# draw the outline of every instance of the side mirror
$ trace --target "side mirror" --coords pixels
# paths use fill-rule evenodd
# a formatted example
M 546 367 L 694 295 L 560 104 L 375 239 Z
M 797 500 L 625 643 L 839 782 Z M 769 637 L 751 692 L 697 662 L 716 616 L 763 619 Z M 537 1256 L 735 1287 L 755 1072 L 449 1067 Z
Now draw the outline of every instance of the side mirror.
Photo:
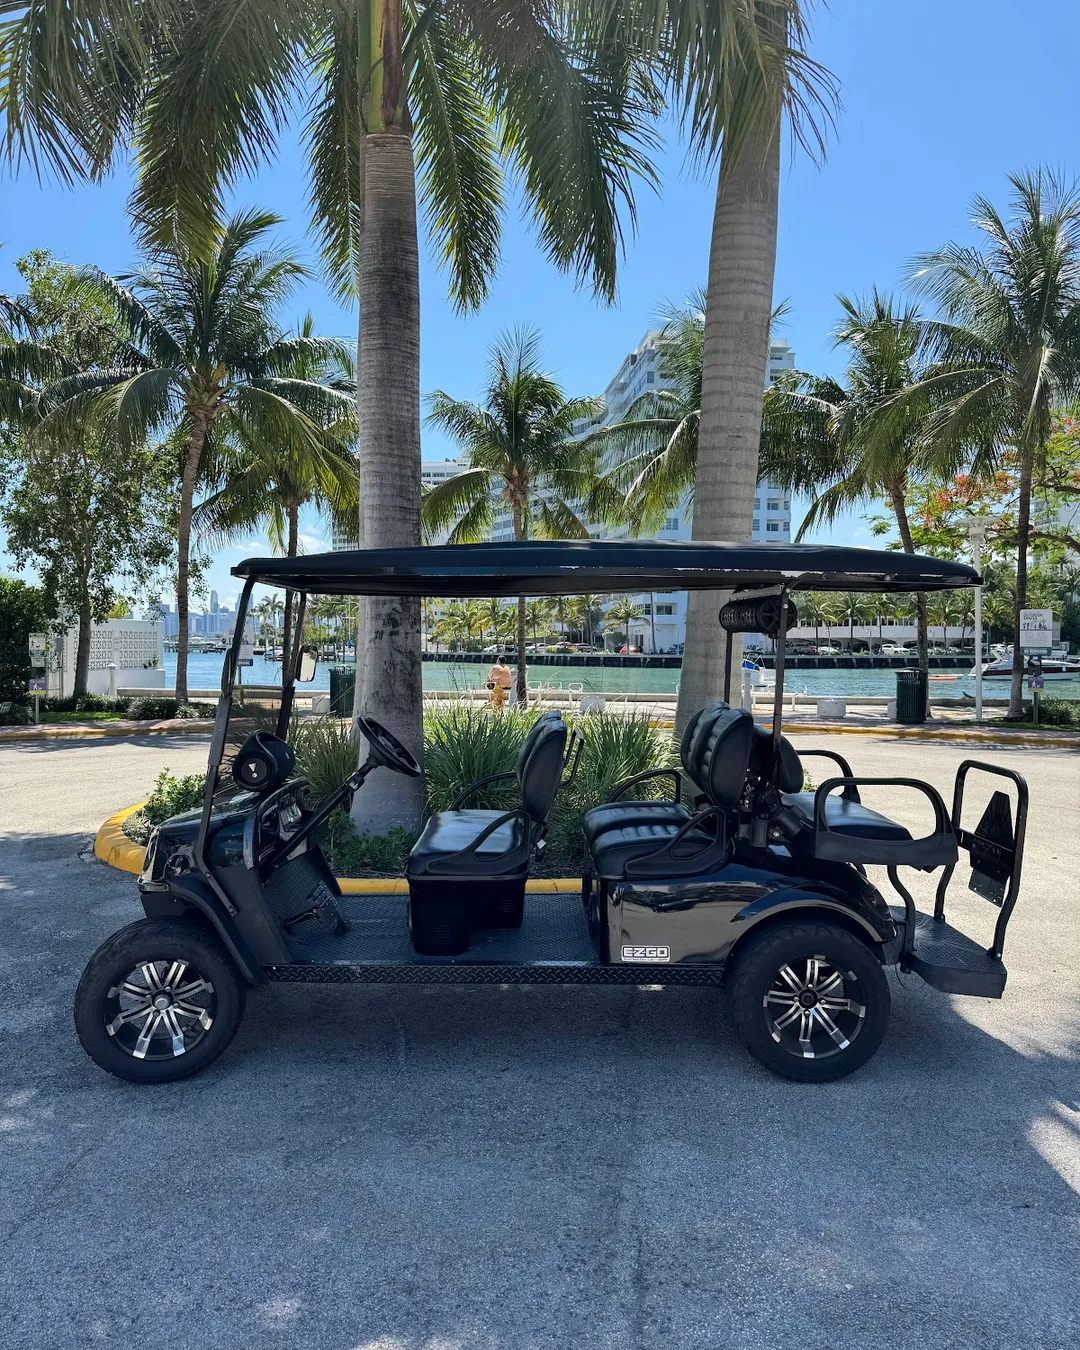
M 315 648 L 305 647 L 301 650 L 297 678 L 297 682 L 310 682 L 314 680 L 317 668 L 317 653 Z

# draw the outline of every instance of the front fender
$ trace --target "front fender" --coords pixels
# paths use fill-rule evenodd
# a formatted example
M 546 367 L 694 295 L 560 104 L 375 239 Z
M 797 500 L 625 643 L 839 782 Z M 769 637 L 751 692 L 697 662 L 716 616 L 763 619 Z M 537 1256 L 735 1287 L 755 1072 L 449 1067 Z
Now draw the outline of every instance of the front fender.
M 146 917 L 172 917 L 186 909 L 194 909 L 206 919 L 218 934 L 244 977 L 252 984 L 263 984 L 268 982 L 267 976 L 253 954 L 248 943 L 209 886 L 197 875 L 188 874 L 163 882 L 140 883 L 140 897 Z

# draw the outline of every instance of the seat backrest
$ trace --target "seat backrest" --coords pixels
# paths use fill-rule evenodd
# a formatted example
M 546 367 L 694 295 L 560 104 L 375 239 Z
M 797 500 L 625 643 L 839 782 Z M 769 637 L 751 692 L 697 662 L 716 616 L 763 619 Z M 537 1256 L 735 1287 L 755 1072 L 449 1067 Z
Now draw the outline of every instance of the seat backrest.
M 535 824 L 543 824 L 550 813 L 562 777 L 567 736 L 567 728 L 559 711 L 553 710 L 536 721 L 523 742 L 518 761 L 517 775 L 523 809 Z
M 779 758 L 774 760 L 773 734 L 763 727 L 755 726 L 750 769 L 763 783 L 772 783 L 780 793 L 797 793 L 802 791 L 804 782 L 803 766 L 797 751 L 786 737 L 781 737 Z
M 734 709 L 721 701 L 706 706 L 696 717 L 688 742 L 685 746 L 684 765 L 689 777 L 714 806 L 731 809 L 738 801 L 743 792 L 754 736 L 754 724 L 751 714 L 743 709 Z

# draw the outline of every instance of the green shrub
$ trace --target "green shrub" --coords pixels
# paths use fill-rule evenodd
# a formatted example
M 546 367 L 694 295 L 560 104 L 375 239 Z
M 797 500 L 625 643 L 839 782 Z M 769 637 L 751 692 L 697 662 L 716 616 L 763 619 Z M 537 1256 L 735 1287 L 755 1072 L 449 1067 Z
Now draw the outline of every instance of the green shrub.
M 1040 697 L 1039 712 L 1039 726 L 1080 727 L 1080 700 Z
M 129 700 L 87 693 L 72 699 L 74 712 L 107 712 L 114 713 L 126 711 Z M 50 706 L 50 711 L 55 709 L 55 700 Z
M 321 844 L 335 875 L 349 877 L 372 876 L 396 876 L 402 873 L 408 856 L 417 838 L 415 833 L 399 828 L 391 829 L 387 835 L 358 834 L 348 813 L 343 808 L 332 813 Z
M 126 708 L 126 716 L 132 720 L 153 720 L 170 719 L 176 717 L 178 704 L 174 698 L 141 696 L 130 699 Z
M 424 718 L 424 758 L 428 809 L 432 812 L 445 810 L 465 787 L 483 778 L 511 770 L 515 767 L 520 746 L 538 714 L 533 711 L 508 710 L 494 717 L 487 709 L 458 704 L 428 709 Z M 516 785 L 509 783 L 486 788 L 469 799 L 467 806 L 490 809 L 507 809 L 516 799 Z
M 197 774 L 178 777 L 171 775 L 166 767 L 159 774 L 154 787 L 144 806 L 142 813 L 150 826 L 159 824 L 173 816 L 201 805 L 206 782 L 206 774 Z
M 29 706 L 20 702 L 11 702 L 7 707 L 0 707 L 0 726 L 21 726 L 30 724 L 32 719 L 32 711 Z
M 321 800 L 336 788 L 357 768 L 359 761 L 359 745 L 357 735 L 352 725 L 335 717 L 316 719 L 293 719 L 286 738 L 293 747 L 296 757 L 296 773 L 308 779 L 313 800 Z
M 176 719 L 185 720 L 213 719 L 217 707 L 211 703 L 199 702 L 201 703 L 190 703 L 178 706 L 175 713 Z

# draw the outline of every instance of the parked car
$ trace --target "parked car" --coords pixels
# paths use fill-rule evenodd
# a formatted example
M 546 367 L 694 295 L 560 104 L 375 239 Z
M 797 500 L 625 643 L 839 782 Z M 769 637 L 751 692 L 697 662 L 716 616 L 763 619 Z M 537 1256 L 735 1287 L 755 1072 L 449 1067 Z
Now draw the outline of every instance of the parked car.
M 817 647 L 816 654 L 821 655 L 836 655 L 841 654 L 842 648 L 827 644 L 822 644 Z
M 892 657 L 908 655 L 908 650 L 903 644 L 893 643 L 883 643 L 880 650 L 882 655 Z

